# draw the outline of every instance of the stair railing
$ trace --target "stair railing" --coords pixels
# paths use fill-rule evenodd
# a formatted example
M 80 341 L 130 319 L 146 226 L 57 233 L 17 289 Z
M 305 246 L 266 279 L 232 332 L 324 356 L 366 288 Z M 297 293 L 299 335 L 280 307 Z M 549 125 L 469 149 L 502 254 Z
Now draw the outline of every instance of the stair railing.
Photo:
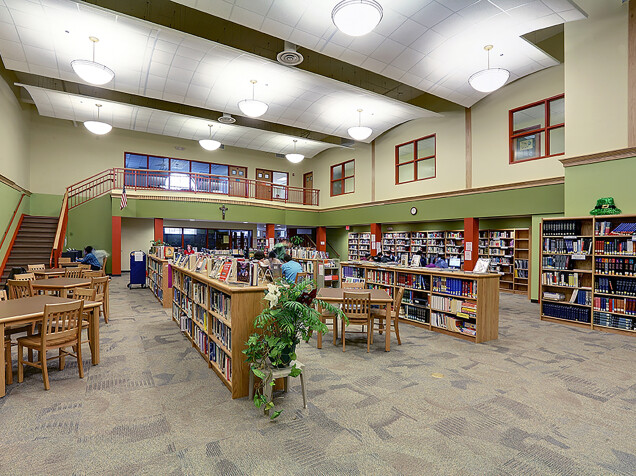
M 68 192 L 65 192 L 63 199 L 59 217 L 53 247 L 51 251 L 50 262 L 50 267 L 54 268 L 58 266 L 59 259 L 61 255 L 64 246 L 64 242 L 68 220 Z
M 2 239 L 0 242 L 0 250 L 1 250 L 10 229 L 19 209 L 23 199 L 26 193 L 22 193 L 20 198 L 15 208 L 3 235 Z M 0 276 L 3 274 L 5 266 L 11 250 L 11 246 L 8 248 L 1 266 L 0 267 Z

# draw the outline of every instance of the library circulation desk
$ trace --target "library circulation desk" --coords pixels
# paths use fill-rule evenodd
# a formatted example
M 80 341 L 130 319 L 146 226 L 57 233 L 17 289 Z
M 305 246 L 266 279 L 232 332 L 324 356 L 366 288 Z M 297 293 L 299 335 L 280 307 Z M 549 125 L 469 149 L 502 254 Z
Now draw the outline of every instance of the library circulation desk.
M 171 280 L 169 274 L 170 265 L 168 260 L 159 258 L 153 255 L 149 254 L 147 256 L 147 264 L 146 277 L 147 285 L 164 308 L 170 308 L 172 301 L 172 293 Z
M 240 398 L 248 395 L 249 379 L 249 367 L 242 352 L 249 335 L 254 332 L 253 321 L 263 308 L 263 298 L 266 288 L 262 286 L 247 286 L 231 285 L 172 264 L 172 281 L 173 287 L 172 318 L 205 360 L 231 392 L 233 398 Z
M 432 268 L 412 268 L 362 262 L 341 262 L 341 268 L 343 281 L 348 277 L 364 279 L 366 287 L 370 289 L 383 289 L 392 297 L 396 287 L 404 287 L 404 292 L 399 321 L 473 342 L 478 343 L 498 339 L 499 281 L 499 275 L 492 273 L 484 274 L 456 271 L 448 271 Z

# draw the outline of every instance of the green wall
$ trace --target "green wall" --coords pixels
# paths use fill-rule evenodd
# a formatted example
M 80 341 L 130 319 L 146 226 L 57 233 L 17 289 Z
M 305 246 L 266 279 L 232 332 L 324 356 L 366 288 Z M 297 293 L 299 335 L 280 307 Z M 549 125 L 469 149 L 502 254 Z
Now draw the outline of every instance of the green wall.
M 112 228 L 111 199 L 110 195 L 104 195 L 81 205 L 69 211 L 69 216 L 67 230 L 67 241 L 65 248 L 83 249 L 85 246 L 90 245 L 97 249 L 103 249 L 112 254 Z M 106 272 L 110 272 L 112 260 L 112 255 L 108 260 Z
M 36 216 L 42 216 L 59 217 L 63 196 L 61 195 L 33 193 L 30 198 L 30 214 Z

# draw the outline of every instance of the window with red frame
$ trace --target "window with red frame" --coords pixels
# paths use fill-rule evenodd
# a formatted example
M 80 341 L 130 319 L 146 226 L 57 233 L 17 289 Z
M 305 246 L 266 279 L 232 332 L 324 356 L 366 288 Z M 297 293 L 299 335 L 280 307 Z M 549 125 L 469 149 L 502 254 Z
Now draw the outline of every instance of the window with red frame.
M 355 171 L 354 160 L 352 160 L 331 166 L 331 179 L 330 188 L 331 196 L 335 196 L 354 192 L 354 177 Z
M 432 178 L 436 177 L 436 136 L 435 134 L 395 146 L 396 180 L 396 184 L 400 184 Z
M 510 157 L 510 164 L 565 154 L 565 144 L 564 95 L 559 95 L 518 108 L 509 111 Z

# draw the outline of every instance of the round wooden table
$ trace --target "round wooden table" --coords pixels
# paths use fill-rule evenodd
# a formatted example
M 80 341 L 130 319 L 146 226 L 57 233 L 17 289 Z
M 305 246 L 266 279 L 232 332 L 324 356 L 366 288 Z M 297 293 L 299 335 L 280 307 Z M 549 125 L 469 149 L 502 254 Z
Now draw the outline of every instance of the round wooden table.
M 32 281 L 32 286 L 35 291 L 54 291 L 58 292 L 60 297 L 67 297 L 68 291 L 75 288 L 88 287 L 91 285 L 91 278 L 70 278 L 62 277 L 55 279 L 41 279 Z

